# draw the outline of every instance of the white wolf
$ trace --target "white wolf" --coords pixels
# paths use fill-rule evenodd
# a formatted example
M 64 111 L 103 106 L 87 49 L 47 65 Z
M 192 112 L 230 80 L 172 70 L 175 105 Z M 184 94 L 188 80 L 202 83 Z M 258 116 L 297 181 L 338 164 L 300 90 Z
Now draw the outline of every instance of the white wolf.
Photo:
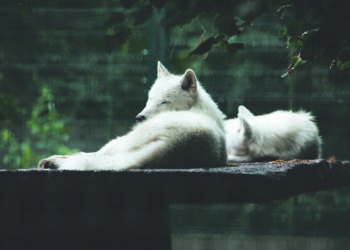
M 112 170 L 138 168 L 196 168 L 226 166 L 227 156 L 223 121 L 225 117 L 197 80 L 194 72 L 189 69 L 181 77 L 172 74 L 158 61 L 158 78 L 149 92 L 149 96 L 146 106 L 136 119 L 145 121 L 138 124 L 126 135 L 113 140 L 96 152 L 92 153 L 82 153 L 66 156 L 53 156 L 39 161 L 39 168 L 51 168 L 85 170 Z
M 301 111 L 297 112 L 285 111 L 277 111 L 267 114 L 258 116 L 254 116 L 248 109 L 243 106 L 239 106 L 238 111 L 238 118 L 225 121 L 226 138 L 228 157 L 228 161 L 241 162 L 245 162 L 271 160 L 310 159 L 315 159 L 320 157 L 320 149 L 321 141 L 317 127 L 312 116 L 308 113 Z

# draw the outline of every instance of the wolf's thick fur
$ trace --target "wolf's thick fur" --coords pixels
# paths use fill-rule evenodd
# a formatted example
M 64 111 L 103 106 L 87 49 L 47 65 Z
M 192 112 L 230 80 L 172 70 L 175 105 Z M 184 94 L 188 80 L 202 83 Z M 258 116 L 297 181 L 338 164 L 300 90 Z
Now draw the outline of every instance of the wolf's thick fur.
M 191 168 L 225 166 L 227 159 L 224 125 L 223 124 L 224 116 L 210 97 L 197 80 L 195 73 L 191 70 L 187 70 L 183 76 L 171 75 L 162 64 L 158 62 L 158 78 L 150 90 L 146 107 L 136 118 L 144 121 L 135 126 L 129 133 L 110 142 L 95 153 L 81 153 L 68 156 L 54 156 L 41 160 L 39 164 L 40 168 L 76 169 L 81 170 L 95 170 L 99 169 L 112 170 L 138 168 Z
M 317 127 L 312 116 L 308 113 L 301 111 L 297 112 L 283 111 L 277 111 L 268 114 L 257 116 L 253 115 L 248 109 L 243 106 L 239 106 L 238 118 L 225 121 L 226 139 L 228 158 L 229 161 L 242 162 L 247 162 L 269 160 L 279 159 L 283 160 L 298 159 L 315 159 L 320 157 L 320 151 L 321 141 Z

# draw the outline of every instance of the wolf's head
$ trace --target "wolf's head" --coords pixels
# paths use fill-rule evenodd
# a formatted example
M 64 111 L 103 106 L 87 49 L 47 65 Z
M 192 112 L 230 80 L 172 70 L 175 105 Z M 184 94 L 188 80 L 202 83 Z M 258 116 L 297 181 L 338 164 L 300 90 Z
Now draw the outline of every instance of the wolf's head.
M 158 64 L 158 76 L 154 84 L 150 90 L 148 96 L 148 100 L 144 109 L 135 117 L 138 122 L 148 119 L 159 113 L 166 111 L 182 111 L 189 110 L 196 104 L 198 97 L 198 84 L 196 76 L 194 72 L 190 69 L 186 70 L 186 72 L 181 76 L 171 74 L 159 61 Z

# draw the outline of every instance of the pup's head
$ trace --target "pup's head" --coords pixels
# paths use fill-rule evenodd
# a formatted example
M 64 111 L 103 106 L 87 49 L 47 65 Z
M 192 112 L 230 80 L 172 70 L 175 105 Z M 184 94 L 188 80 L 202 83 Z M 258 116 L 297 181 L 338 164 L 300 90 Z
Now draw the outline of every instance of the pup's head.
M 197 87 L 198 89 L 197 79 L 194 72 L 189 68 L 182 76 L 173 75 L 158 61 L 158 76 L 154 84 L 150 90 L 148 96 L 148 100 L 144 109 L 136 116 L 136 120 L 140 122 L 150 118 L 159 113 L 166 111 L 183 111 L 191 109 L 195 105 L 197 98 Z

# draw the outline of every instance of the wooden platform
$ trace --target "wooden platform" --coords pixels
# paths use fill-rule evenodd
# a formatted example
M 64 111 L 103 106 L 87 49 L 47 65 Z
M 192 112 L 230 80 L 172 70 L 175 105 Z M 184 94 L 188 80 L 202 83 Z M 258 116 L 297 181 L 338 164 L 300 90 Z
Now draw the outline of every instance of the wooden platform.
M 168 214 L 168 205 L 175 203 L 221 203 L 244 202 L 261 202 L 286 198 L 302 193 L 350 185 L 350 162 L 321 160 L 303 161 L 294 160 L 285 162 L 231 164 L 227 167 L 207 169 L 131 170 L 119 171 L 85 171 L 33 170 L 0 171 L 0 249 L 155 249 L 171 249 Z

